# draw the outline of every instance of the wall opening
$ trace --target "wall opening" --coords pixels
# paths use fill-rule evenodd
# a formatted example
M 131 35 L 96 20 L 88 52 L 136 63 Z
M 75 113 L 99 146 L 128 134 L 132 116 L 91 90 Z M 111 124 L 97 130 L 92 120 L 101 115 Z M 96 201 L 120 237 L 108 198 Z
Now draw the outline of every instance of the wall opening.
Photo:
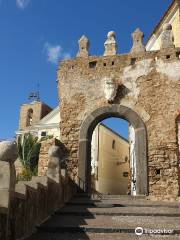
M 97 64 L 97 61 L 91 61 L 93 62 L 89 62 L 89 68 L 95 68 Z
M 128 130 L 131 136 L 129 139 L 135 139 L 130 141 L 129 142 L 129 156 L 124 159 L 124 163 L 126 161 L 130 163 L 130 168 L 134 169 L 134 173 L 131 169 L 129 176 L 128 176 L 131 181 L 131 187 L 130 185 L 132 195 L 148 195 L 148 185 L 147 162 L 147 147 L 146 128 L 142 120 L 138 115 L 138 114 L 129 108 L 114 104 L 109 106 L 105 106 L 97 109 L 88 115 L 81 125 L 80 133 L 79 146 L 79 152 L 78 173 L 79 177 L 84 181 L 86 188 L 86 192 L 91 192 L 92 185 L 91 166 L 91 159 L 92 161 L 91 152 L 91 143 L 93 132 L 100 123 L 109 118 L 119 118 L 127 121 L 129 126 Z M 100 169 L 97 168 L 98 175 L 98 179 L 100 175 Z M 127 175 L 128 170 L 123 170 L 124 175 Z M 119 163 L 117 160 L 116 164 L 117 168 Z M 110 146 L 112 150 L 112 141 Z M 117 146 L 117 141 L 115 145 Z M 132 179 L 132 175 L 134 176 Z
M 91 180 L 92 188 L 99 192 L 103 194 L 120 195 L 135 195 L 135 176 L 131 173 L 135 173 L 135 168 L 132 170 L 135 164 L 131 165 L 133 158 L 131 161 L 132 155 L 130 157 L 130 144 L 133 144 L 134 139 L 130 139 L 132 130 L 128 121 L 124 120 L 120 118 L 115 118 L 111 117 L 113 118 L 108 118 L 98 123 L 93 132 L 91 142 Z
M 27 124 L 26 125 L 27 127 L 32 126 L 33 118 L 33 109 L 29 109 L 27 113 Z

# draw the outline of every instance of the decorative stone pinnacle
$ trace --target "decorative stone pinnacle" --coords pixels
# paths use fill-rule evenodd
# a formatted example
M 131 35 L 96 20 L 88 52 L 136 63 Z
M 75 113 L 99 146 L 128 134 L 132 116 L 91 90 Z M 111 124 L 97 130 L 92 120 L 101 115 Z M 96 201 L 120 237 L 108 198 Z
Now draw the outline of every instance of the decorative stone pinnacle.
M 117 54 L 118 46 L 116 40 L 116 33 L 114 31 L 110 31 L 107 35 L 107 39 L 104 44 L 105 48 L 104 56 L 110 56 L 115 55 Z
M 88 57 L 89 55 L 89 44 L 90 46 L 89 39 L 84 35 L 79 39 L 78 44 L 79 42 L 79 52 L 77 53 L 77 57 Z
M 144 35 L 144 34 L 138 27 L 133 34 L 132 32 L 133 44 L 133 46 L 131 50 L 131 53 L 140 53 L 145 52 L 145 47 L 143 43 Z
M 161 49 L 170 48 L 174 47 L 174 38 L 172 30 L 172 25 L 168 23 L 163 26 L 163 30 L 161 38 Z

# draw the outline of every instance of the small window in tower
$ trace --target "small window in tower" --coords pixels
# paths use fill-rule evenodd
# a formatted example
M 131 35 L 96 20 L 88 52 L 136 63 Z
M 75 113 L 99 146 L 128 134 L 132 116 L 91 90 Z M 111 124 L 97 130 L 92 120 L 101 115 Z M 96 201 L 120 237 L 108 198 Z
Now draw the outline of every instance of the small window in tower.
M 115 149 L 116 145 L 115 147 L 116 143 L 114 139 L 112 142 L 112 149 Z
M 32 126 L 33 116 L 33 109 L 29 109 L 27 115 L 27 127 L 30 126 Z
M 112 65 L 114 65 L 114 61 L 112 61 Z

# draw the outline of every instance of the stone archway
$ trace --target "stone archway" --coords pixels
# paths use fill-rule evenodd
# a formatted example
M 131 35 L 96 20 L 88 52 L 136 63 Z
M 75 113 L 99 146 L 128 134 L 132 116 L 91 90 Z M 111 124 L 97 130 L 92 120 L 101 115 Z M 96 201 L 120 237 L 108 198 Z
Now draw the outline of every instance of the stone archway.
M 83 122 L 80 130 L 79 149 L 79 159 L 78 172 L 79 176 L 86 184 L 86 189 L 87 193 L 90 190 L 91 178 L 90 166 L 91 162 L 91 140 L 93 131 L 98 123 L 105 119 L 109 117 L 118 117 L 126 120 L 134 127 L 135 133 L 135 152 L 137 160 L 136 169 L 137 167 L 137 190 L 136 188 L 137 195 L 144 195 L 148 194 L 148 183 L 147 150 L 147 139 L 146 128 L 144 123 L 137 113 L 131 109 L 124 106 L 114 104 L 114 105 L 102 107 L 97 109 L 87 116 L 87 117 Z

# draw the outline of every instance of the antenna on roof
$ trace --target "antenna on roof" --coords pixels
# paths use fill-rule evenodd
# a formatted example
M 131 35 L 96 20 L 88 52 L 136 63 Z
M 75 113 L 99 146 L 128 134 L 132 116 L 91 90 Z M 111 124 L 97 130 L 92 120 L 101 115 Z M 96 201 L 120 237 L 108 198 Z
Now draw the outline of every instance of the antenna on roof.
M 40 90 L 40 85 L 38 81 L 37 86 L 37 91 L 35 92 L 30 92 L 28 98 L 28 100 L 39 101 L 40 101 L 40 92 L 39 88 Z

